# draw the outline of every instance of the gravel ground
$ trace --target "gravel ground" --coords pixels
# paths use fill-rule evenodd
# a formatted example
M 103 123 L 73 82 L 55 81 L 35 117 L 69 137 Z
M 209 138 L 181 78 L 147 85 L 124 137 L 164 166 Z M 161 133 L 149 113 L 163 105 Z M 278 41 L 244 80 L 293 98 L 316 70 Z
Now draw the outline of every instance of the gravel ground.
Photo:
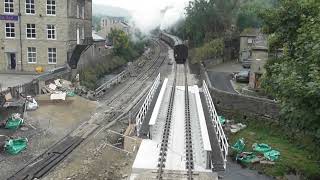
M 1 176 L 0 179 L 6 179 L 23 167 L 30 161 L 44 152 L 48 148 L 65 136 L 73 129 L 89 118 L 95 110 L 97 106 L 97 103 L 92 101 L 87 100 L 77 96 L 69 99 L 69 103 L 47 104 L 49 105 L 40 104 L 40 108 L 35 111 L 27 112 L 25 119 L 25 123 L 24 127 L 15 131 L 10 131 L 10 136 L 17 137 L 27 137 L 29 141 L 28 144 L 28 148 L 21 153 L 15 156 L 9 155 L 4 152 L 0 152 L 0 172 Z M 8 130 L 0 129 L 0 134 L 8 133 Z

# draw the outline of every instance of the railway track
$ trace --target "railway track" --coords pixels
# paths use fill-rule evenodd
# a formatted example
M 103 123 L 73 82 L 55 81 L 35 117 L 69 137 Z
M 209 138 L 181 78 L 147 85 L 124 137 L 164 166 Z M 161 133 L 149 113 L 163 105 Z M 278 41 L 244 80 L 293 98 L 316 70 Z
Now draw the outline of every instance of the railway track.
M 96 131 L 100 131 L 106 128 L 110 123 L 115 122 L 121 118 L 124 114 L 118 115 L 120 116 L 114 114 L 107 119 L 113 119 L 113 121 L 107 123 L 103 122 L 98 124 L 88 121 L 81 125 L 76 130 L 69 134 L 63 139 L 55 144 L 41 155 L 34 159 L 28 162 L 26 166 L 21 169 L 16 173 L 9 178 L 9 180 L 30 180 L 35 178 L 39 179 L 45 176 L 50 170 L 56 166 L 62 161 L 76 148 L 90 136 Z M 111 101 L 107 101 L 105 107 L 117 101 L 126 105 L 120 105 L 120 110 L 130 106 L 125 102 L 128 102 L 134 98 L 136 98 L 138 93 L 142 92 L 137 89 L 133 90 L 132 87 L 140 87 L 144 85 L 146 81 L 153 77 L 153 76 L 161 66 L 165 60 L 167 56 L 161 56 L 165 48 L 165 45 L 159 42 L 160 51 L 159 55 L 152 61 L 150 66 L 140 74 L 139 74 L 135 80 L 126 87 L 119 93 L 113 97 L 112 97 Z M 130 96 L 124 103 L 122 96 L 130 91 Z
M 180 85 L 185 85 L 185 147 L 186 151 L 185 152 L 186 162 L 185 166 L 187 171 L 187 180 L 193 180 L 193 174 L 194 164 L 193 159 L 192 136 L 191 126 L 190 113 L 189 95 L 188 88 L 187 69 L 187 65 L 183 65 L 183 70 L 182 65 L 179 64 L 175 66 L 175 73 L 168 107 L 167 112 L 164 129 L 163 131 L 161 144 L 160 149 L 158 167 L 157 175 L 157 179 L 162 180 L 164 179 L 163 173 L 164 173 L 165 164 L 167 155 L 170 132 L 171 125 L 172 119 L 173 106 L 174 106 L 175 91 L 177 84 L 177 80 Z M 182 73 L 185 77 L 180 77 Z M 183 71 L 183 73 L 179 72 Z
M 177 65 L 175 68 L 175 72 L 173 84 L 171 91 L 169 103 L 167 112 L 166 117 L 164 129 L 162 136 L 162 140 L 160 149 L 158 166 L 158 170 L 157 179 L 162 180 L 163 178 L 163 173 L 165 166 L 166 159 L 168 147 L 168 144 L 170 132 L 172 118 L 172 114 L 174 103 L 174 99 L 176 86 L 177 74 Z
M 193 160 L 192 139 L 191 123 L 190 118 L 190 114 L 189 95 L 188 86 L 187 71 L 187 67 L 186 64 L 184 68 L 185 80 L 185 136 L 186 154 L 186 165 L 188 180 L 193 180 L 193 171 L 194 167 Z

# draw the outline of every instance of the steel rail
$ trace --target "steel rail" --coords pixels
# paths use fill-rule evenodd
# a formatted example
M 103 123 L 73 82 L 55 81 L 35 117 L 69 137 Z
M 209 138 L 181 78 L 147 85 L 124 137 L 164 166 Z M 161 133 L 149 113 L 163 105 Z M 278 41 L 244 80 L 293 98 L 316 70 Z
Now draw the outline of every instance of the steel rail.
M 184 67 L 185 81 L 185 137 L 186 155 L 186 160 L 187 178 L 189 180 L 193 180 L 193 172 L 194 166 L 193 157 L 192 138 L 191 122 L 190 117 L 190 113 L 189 94 L 188 87 L 187 70 L 187 66 L 185 63 Z
M 163 51 L 164 47 L 163 45 L 159 43 L 160 45 L 160 50 L 159 54 L 148 68 L 137 76 L 133 82 L 127 87 L 120 92 L 120 93 L 115 95 L 115 96 L 111 98 L 111 100 L 107 102 L 107 105 L 109 105 L 114 102 L 114 101 L 120 97 L 129 90 L 139 81 L 145 81 L 150 78 L 163 63 L 165 61 L 166 57 L 162 57 L 161 54 Z M 161 60 L 159 59 L 164 58 Z
M 170 132 L 172 118 L 172 114 L 174 105 L 174 101 L 176 85 L 177 73 L 177 66 L 175 66 L 175 72 L 173 84 L 171 92 L 170 97 L 169 103 L 167 111 L 165 124 L 163 132 L 161 145 L 160 149 L 158 166 L 157 179 L 162 180 L 163 178 L 163 169 L 165 168 L 166 156 L 167 156 L 168 144 Z

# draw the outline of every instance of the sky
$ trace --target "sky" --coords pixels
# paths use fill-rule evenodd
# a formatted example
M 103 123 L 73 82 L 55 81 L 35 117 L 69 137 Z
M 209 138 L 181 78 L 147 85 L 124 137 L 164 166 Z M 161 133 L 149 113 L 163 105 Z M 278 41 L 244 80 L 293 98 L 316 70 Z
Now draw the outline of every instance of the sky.
M 144 32 L 148 32 L 153 29 L 160 25 L 161 29 L 165 29 L 172 26 L 179 20 L 184 17 L 184 12 L 185 12 L 184 8 L 188 5 L 189 0 L 93 0 L 93 3 L 98 4 L 111 5 L 109 6 L 120 7 L 129 10 L 132 14 L 132 19 L 137 27 Z M 162 13 L 164 9 L 168 9 L 163 13 Z

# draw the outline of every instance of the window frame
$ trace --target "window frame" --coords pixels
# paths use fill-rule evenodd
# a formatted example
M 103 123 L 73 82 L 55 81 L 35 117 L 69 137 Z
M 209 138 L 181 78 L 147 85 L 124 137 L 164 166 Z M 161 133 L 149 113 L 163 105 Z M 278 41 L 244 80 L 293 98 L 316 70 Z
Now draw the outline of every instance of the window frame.
M 16 38 L 15 27 L 15 23 L 11 22 L 6 22 L 5 25 L 5 37 L 9 39 L 13 39 Z M 9 24 L 14 26 L 12 26 L 8 27 L 7 25 Z M 10 29 L 10 31 L 6 31 L 9 29 Z M 6 36 L 9 34 L 10 34 L 10 36 Z M 13 37 L 12 35 L 13 33 Z
M 57 40 L 57 31 L 56 33 L 57 30 L 56 25 L 52 24 L 47 24 L 47 29 L 46 27 L 47 35 L 47 40 Z M 49 38 L 49 32 L 51 32 L 51 37 L 52 36 L 54 36 L 54 38 L 50 37 L 52 38 Z M 53 27 L 55 28 L 49 28 L 49 26 Z M 53 30 L 54 32 L 53 34 L 52 32 Z
M 25 0 L 25 14 L 30 15 L 35 15 L 36 14 L 35 1 L 36 0 L 29 0 Z M 30 11 L 28 14 L 27 10 L 31 10 Z M 31 7 L 27 8 L 27 6 L 28 5 Z M 35 13 L 32 13 L 32 9 L 34 12 Z M 29 1 L 29 3 L 26 2 Z M 31 1 L 32 1 L 34 2 L 32 3 Z M 33 4 L 33 9 L 32 7 Z
M 4 8 L 3 6 L 4 10 L 4 14 L 14 14 L 14 0 L 4 0 Z M 6 12 L 6 8 L 8 8 L 9 12 Z M 8 4 L 8 7 L 6 7 L 6 4 Z M 12 9 L 12 12 L 9 10 Z
M 56 16 L 57 10 L 56 12 L 57 3 L 56 5 L 57 1 L 56 0 L 46 0 L 46 15 L 49 16 Z M 47 3 L 50 1 L 51 3 L 52 4 Z M 48 12 L 49 11 L 51 12 L 49 15 Z M 50 11 L 48 7 L 52 8 L 50 9 Z M 53 12 L 55 13 L 53 15 L 52 11 Z M 53 1 L 54 3 L 55 4 L 52 3 Z M 53 9 L 54 6 L 54 11 Z
M 34 24 L 26 24 L 26 39 L 36 39 L 36 35 L 37 37 L 36 32 L 36 25 Z M 28 30 L 29 28 L 31 32 L 30 33 L 31 37 L 28 37 Z M 28 27 L 28 25 L 32 26 L 32 25 L 35 27 Z M 34 32 L 31 31 L 34 30 Z M 34 38 L 33 36 L 34 34 Z
M 30 64 L 36 64 L 37 62 L 37 48 L 35 47 L 27 47 L 27 63 Z M 32 51 L 28 51 L 32 49 L 36 50 L 34 52 Z M 31 53 L 33 56 L 30 56 Z M 30 59 L 32 60 L 30 63 Z
M 47 50 L 48 64 L 57 64 L 57 48 L 48 48 Z M 48 51 L 51 49 L 52 51 Z M 54 49 L 56 51 L 53 51 Z M 50 56 L 51 54 L 51 58 Z M 51 59 L 51 63 L 50 61 Z M 53 61 L 54 60 L 56 61 Z

